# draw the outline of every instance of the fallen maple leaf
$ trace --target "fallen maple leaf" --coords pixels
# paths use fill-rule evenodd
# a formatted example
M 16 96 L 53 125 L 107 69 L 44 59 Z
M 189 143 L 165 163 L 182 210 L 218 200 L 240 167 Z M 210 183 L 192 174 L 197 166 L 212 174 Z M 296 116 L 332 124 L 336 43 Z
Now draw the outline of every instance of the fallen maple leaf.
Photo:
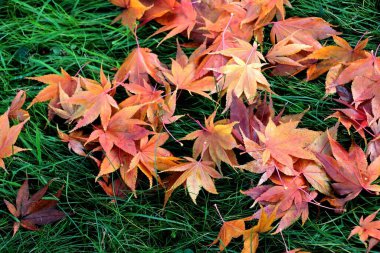
M 342 85 L 347 83 L 353 80 L 357 77 L 363 76 L 371 78 L 373 76 L 380 75 L 380 57 L 376 57 L 372 51 L 372 54 L 368 55 L 366 58 L 357 60 L 351 63 L 350 64 L 339 76 L 336 81 L 337 85 Z
M 169 193 L 181 185 L 186 181 L 186 187 L 191 198 L 196 205 L 196 199 L 202 187 L 212 194 L 218 194 L 214 184 L 212 178 L 223 178 L 214 168 L 215 166 L 214 162 L 208 161 L 198 161 L 190 157 L 183 157 L 186 161 L 185 163 L 181 163 L 177 165 L 165 170 L 165 172 L 183 172 L 173 184 L 168 188 Z
M 349 240 L 353 235 L 357 234 L 359 235 L 359 239 L 365 244 L 367 248 L 367 252 L 369 252 L 380 240 L 380 220 L 378 220 L 374 221 L 379 210 L 378 210 L 365 218 L 361 217 L 359 222 L 359 226 L 355 226 L 355 227 L 351 232 L 348 238 Z M 367 246 L 366 242 L 368 239 L 369 245 Z
M 272 176 L 271 180 L 277 185 L 273 186 L 267 185 L 257 186 L 246 191 L 241 192 L 255 200 L 254 204 L 258 203 L 265 206 L 265 208 L 260 210 L 253 215 L 253 218 L 259 218 L 263 210 L 270 212 L 278 208 L 276 217 L 281 219 L 275 233 L 279 233 L 292 224 L 301 216 L 302 224 L 306 222 L 309 214 L 308 203 L 313 202 L 317 195 L 317 191 L 308 191 L 306 181 L 301 177 L 293 177 L 282 175 L 284 176 Z
M 102 148 L 106 153 L 110 152 L 114 145 L 121 149 L 125 152 L 135 156 L 136 152 L 136 148 L 135 141 L 139 140 L 149 134 L 149 131 L 140 126 L 146 124 L 145 122 L 138 119 L 133 119 L 134 114 L 142 107 L 140 106 L 132 106 L 130 107 L 126 107 L 122 109 L 113 115 L 110 119 L 107 128 L 95 129 L 90 135 L 87 140 L 85 144 L 98 140 Z
M 131 83 L 138 84 L 142 86 L 144 85 L 144 81 L 149 82 L 149 76 L 153 78 L 155 81 L 160 82 L 162 78 L 161 78 L 159 74 L 159 70 L 163 67 L 156 54 L 152 53 L 149 48 L 142 48 L 138 46 L 138 47 L 133 50 L 124 61 L 114 76 L 113 81 L 114 85 L 122 84 L 128 80 Z
M 316 154 L 318 158 L 324 167 L 327 173 L 335 182 L 332 186 L 336 193 L 345 197 L 342 201 L 338 201 L 338 203 L 344 203 L 355 198 L 364 189 L 370 192 L 380 192 L 380 186 L 371 184 L 379 177 L 380 173 L 379 167 L 380 165 L 380 157 L 376 158 L 370 165 L 368 165 L 365 153 L 360 147 L 353 143 L 349 151 L 348 152 L 335 140 L 329 135 L 329 140 L 334 158 L 328 155 L 319 153 Z M 335 201 L 328 201 L 333 205 Z
M 285 5 L 291 8 L 292 7 L 289 0 L 265 0 L 263 1 L 249 0 L 247 1 L 243 1 L 247 10 L 247 15 L 245 19 L 240 23 L 245 24 L 254 21 L 255 30 L 267 25 L 272 21 L 275 16 L 277 16 L 277 20 L 285 20 L 285 10 L 284 5 Z
M 103 180 L 99 180 L 98 183 L 102 188 L 107 195 L 111 197 L 125 198 L 126 196 L 127 188 L 125 183 L 119 178 L 118 178 L 114 180 L 107 176 L 103 176 Z M 113 199 L 111 202 L 111 203 L 115 203 L 117 199 Z
M 303 50 L 308 51 L 312 49 L 312 46 L 304 44 L 298 43 L 293 42 L 293 36 L 292 34 L 280 41 L 272 47 L 268 53 L 267 52 L 266 59 L 272 64 L 282 64 L 292 66 L 300 67 L 304 66 L 297 61 L 290 57 L 298 53 Z
M 110 120 L 112 112 L 112 107 L 116 109 L 119 108 L 117 103 L 109 93 L 116 87 L 112 87 L 110 82 L 105 75 L 102 68 L 100 71 L 100 79 L 101 83 L 97 83 L 96 81 L 87 79 L 81 78 L 81 80 L 84 84 L 85 90 L 77 92 L 71 97 L 60 103 L 73 104 L 81 105 L 81 109 L 79 109 L 71 116 L 70 120 L 72 121 L 80 118 L 75 127 L 70 131 L 74 131 L 93 122 L 100 116 L 102 126 L 104 130 L 106 130 Z
M 335 93 L 336 89 L 334 86 L 334 82 L 347 65 L 359 59 L 365 58 L 370 54 L 363 50 L 368 43 L 368 39 L 362 41 L 355 46 L 355 48 L 352 48 L 347 41 L 337 36 L 333 35 L 334 42 L 338 45 L 336 46 L 329 46 L 323 47 L 313 52 L 301 61 L 312 59 L 321 61 L 309 67 L 307 73 L 307 80 L 310 81 L 315 79 L 324 73 L 328 71 L 326 79 L 326 93 Z
M 140 19 L 144 14 L 147 10 L 148 10 L 153 6 L 147 6 L 143 4 L 140 0 L 110 0 L 111 3 L 117 6 L 126 9 L 121 12 L 112 22 L 112 24 L 120 20 L 121 20 L 122 25 L 126 25 L 133 31 L 136 26 L 136 20 Z
M 71 97 L 75 92 L 77 88 L 78 84 L 78 79 L 69 75 L 64 69 L 61 69 L 61 75 L 54 74 L 50 74 L 42 76 L 36 77 L 27 77 L 27 79 L 38 81 L 48 85 L 48 86 L 38 93 L 38 95 L 33 99 L 31 103 L 28 107 L 29 108 L 36 103 L 41 102 L 50 101 L 49 103 L 50 107 L 59 107 L 59 87 L 61 87 L 67 95 Z M 52 119 L 54 115 L 54 111 L 49 108 L 49 119 Z
M 186 31 L 188 39 L 190 36 L 190 34 L 196 25 L 197 13 L 194 8 L 191 0 L 183 0 L 173 9 L 172 9 L 170 13 L 166 15 L 166 18 L 162 17 L 159 22 L 164 25 L 150 36 L 154 36 L 158 34 L 167 31 L 171 31 L 160 41 L 159 45 L 164 41 L 182 32 Z
M 29 198 L 29 187 L 28 180 L 25 180 L 23 184 L 20 188 L 17 195 L 16 202 L 16 206 L 6 200 L 3 200 L 9 211 L 18 221 L 14 222 L 13 229 L 13 234 L 14 236 L 19 229 L 20 225 L 25 228 L 29 230 L 39 230 L 38 225 L 44 225 L 53 223 L 64 218 L 66 215 L 65 213 L 56 209 L 57 202 L 62 192 L 62 188 L 54 195 L 57 200 L 48 200 L 42 199 L 46 193 L 50 184 L 52 180 L 47 183 L 46 185 L 33 195 Z
M 141 139 L 138 146 L 136 154 L 133 157 L 129 165 L 128 172 L 136 171 L 136 174 L 138 169 L 149 179 L 151 188 L 153 184 L 153 178 L 156 178 L 161 185 L 160 177 L 158 175 L 158 171 L 165 170 L 174 166 L 178 164 L 176 162 L 179 158 L 174 157 L 171 152 L 161 147 L 168 140 L 169 136 L 167 133 L 158 133 L 153 135 L 150 139 L 146 136 Z
M 150 9 L 146 10 L 142 19 L 143 23 L 144 24 L 151 20 L 156 19 L 158 23 L 159 22 L 161 21 L 158 19 L 168 13 L 170 13 L 174 10 L 180 7 L 180 3 L 176 0 L 161 0 L 159 1 L 154 1 L 154 3 L 151 7 Z
M 259 234 L 269 232 L 273 227 L 272 225 L 275 219 L 276 219 L 277 207 L 270 213 L 270 215 L 265 211 L 263 207 L 261 207 L 261 214 L 257 225 L 256 225 L 250 229 L 244 231 L 243 236 L 244 243 L 244 247 L 242 251 L 242 253 L 255 253 L 259 244 Z
M 26 92 L 22 90 L 20 90 L 12 101 L 11 105 L 9 109 L 9 115 L 8 113 L 9 118 L 18 120 L 19 121 L 23 121 L 29 118 L 30 117 L 29 113 L 25 110 L 22 109 L 23 104 L 24 105 L 26 98 Z
M 293 34 L 294 43 L 298 43 L 313 46 L 315 50 L 322 47 L 318 40 L 325 39 L 333 35 L 338 35 L 338 32 L 331 28 L 332 25 L 320 18 L 314 17 L 300 18 L 296 17 L 292 17 L 281 21 L 274 22 L 270 35 L 271 40 L 272 44 L 275 44 L 275 41 L 280 41 Z
M 13 144 L 15 144 L 20 133 L 22 129 L 25 124 L 29 119 L 29 118 L 18 124 L 11 127 L 10 128 L 9 119 L 9 110 L 4 113 L 4 114 L 0 116 L 0 129 L 1 127 L 0 136 L 0 168 L 3 168 L 5 171 L 5 164 L 3 159 L 11 156 L 12 155 L 25 150 L 25 149 L 18 147 Z
M 242 219 L 233 220 L 229 221 L 223 221 L 223 224 L 216 239 L 215 239 L 211 245 L 213 245 L 219 242 L 219 247 L 220 251 L 223 251 L 229 244 L 233 238 L 237 238 L 243 235 L 246 226 L 245 225 L 245 221 L 249 219 L 246 218 L 242 218 Z
M 379 73 L 370 77 L 363 76 L 359 76 L 355 77 L 351 87 L 353 99 L 354 99 L 355 106 L 357 109 L 359 105 L 363 104 L 368 101 L 370 102 L 371 110 L 366 113 L 372 113 L 372 119 L 368 123 L 369 126 L 380 118 L 380 70 Z
M 233 122 L 228 124 L 227 125 L 225 121 L 213 123 L 216 115 L 216 110 L 205 120 L 205 127 L 201 126 L 203 130 L 197 130 L 191 133 L 182 138 L 182 140 L 191 140 L 196 139 L 193 145 L 193 157 L 196 159 L 201 153 L 204 160 L 210 160 L 214 162 L 219 168 L 222 161 L 232 166 L 237 164 L 235 155 L 232 150 L 234 148 L 238 146 L 232 134 L 233 126 L 238 122 Z
M 177 49 L 177 55 L 176 60 L 172 60 L 171 72 L 163 72 L 163 74 L 168 81 L 179 89 L 187 90 L 191 93 L 193 92 L 208 98 L 211 99 L 211 98 L 205 91 L 213 91 L 215 88 L 215 79 L 211 76 L 207 76 L 200 78 L 195 78 L 195 71 L 197 66 L 195 62 L 199 56 L 205 49 L 205 44 L 199 48 L 188 59 L 178 44 Z
M 76 113 L 78 113 L 78 111 L 82 109 L 79 105 L 77 105 L 70 103 L 65 103 L 64 101 L 68 100 L 70 97 L 62 88 L 60 84 L 59 85 L 59 101 L 60 101 L 59 105 L 61 108 L 49 105 L 49 110 L 51 110 L 58 116 L 69 121 L 70 121 L 70 118 L 75 117 Z M 78 81 L 77 86 L 77 87 L 73 94 L 74 95 L 75 95 L 81 91 L 82 91 Z
M 293 157 L 312 160 L 316 158 L 312 153 L 305 148 L 312 143 L 321 133 L 306 129 L 297 129 L 298 121 L 290 121 L 276 126 L 272 120 L 270 119 L 264 133 L 257 131 L 258 136 L 261 142 L 265 145 L 265 149 L 263 153 L 263 164 L 265 164 L 272 158 L 282 164 L 287 166 L 289 168 L 293 168 Z
M 229 64 L 226 65 L 215 71 L 220 73 L 225 74 L 225 79 L 220 81 L 224 84 L 220 85 L 227 90 L 226 100 L 226 104 L 224 112 L 231 106 L 233 94 L 240 98 L 244 94 L 245 98 L 250 102 L 252 102 L 256 96 L 257 89 L 263 90 L 271 92 L 270 85 L 261 70 L 261 67 L 265 65 L 259 62 L 250 62 L 251 60 L 249 57 L 247 61 L 244 61 L 237 57 L 233 56 L 233 60 L 230 60 Z

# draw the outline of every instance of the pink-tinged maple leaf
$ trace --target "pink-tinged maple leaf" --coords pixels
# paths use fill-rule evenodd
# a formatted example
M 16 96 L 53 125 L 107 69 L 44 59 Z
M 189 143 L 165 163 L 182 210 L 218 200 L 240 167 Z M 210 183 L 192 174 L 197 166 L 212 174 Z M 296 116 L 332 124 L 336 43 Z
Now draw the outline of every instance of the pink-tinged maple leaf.
M 262 186 L 258 186 L 243 192 L 242 193 L 251 197 L 255 202 L 265 206 L 264 210 L 268 212 L 273 211 L 277 206 L 277 218 L 281 218 L 281 219 L 275 233 L 278 233 L 293 224 L 298 218 L 302 217 L 302 223 L 306 222 L 309 214 L 308 203 L 314 201 L 317 195 L 316 191 L 309 192 L 305 180 L 300 177 L 293 177 L 283 176 L 279 178 L 277 176 L 270 178 L 277 184 L 273 186 L 268 185 Z M 254 214 L 253 218 L 258 218 L 260 215 L 262 210 L 260 210 Z
M 345 198 L 337 202 L 337 206 L 342 206 L 346 202 L 353 199 L 358 196 L 363 189 L 372 192 L 380 192 L 380 186 L 372 184 L 380 175 L 380 156 L 376 159 L 369 165 L 368 165 L 366 156 L 363 150 L 353 142 L 352 146 L 348 152 L 335 140 L 329 136 L 329 139 L 332 151 L 333 157 L 325 154 L 317 153 L 317 157 L 324 167 L 327 173 L 335 183 L 331 184 L 336 193 L 341 196 L 345 196 Z M 334 205 L 335 201 L 333 199 L 330 203 Z
M 359 226 L 355 226 L 355 227 L 351 232 L 348 238 L 349 240 L 353 235 L 357 234 L 359 235 L 359 239 L 365 244 L 367 248 L 367 252 L 369 252 L 380 240 L 380 220 L 378 220 L 374 221 L 379 210 L 378 210 L 365 218 L 361 217 L 359 222 Z M 367 239 L 369 243 L 368 247 L 366 243 Z

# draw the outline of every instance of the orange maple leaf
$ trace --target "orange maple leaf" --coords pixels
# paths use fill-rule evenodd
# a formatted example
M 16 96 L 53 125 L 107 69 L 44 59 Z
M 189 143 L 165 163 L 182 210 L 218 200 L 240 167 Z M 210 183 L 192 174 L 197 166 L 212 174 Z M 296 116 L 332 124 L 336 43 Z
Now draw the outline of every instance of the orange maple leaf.
M 59 93 L 60 85 L 63 90 L 68 96 L 72 96 L 77 89 L 78 83 L 78 79 L 69 75 L 65 70 L 61 69 L 61 75 L 54 74 L 50 74 L 42 76 L 36 77 L 27 77 L 27 79 L 38 81 L 48 85 L 48 86 L 38 93 L 38 95 L 33 99 L 31 103 L 28 107 L 29 109 L 33 105 L 38 102 L 42 102 L 49 101 L 49 106 L 55 108 L 59 108 L 59 101 L 60 103 L 59 97 L 60 91 Z M 49 119 L 52 119 L 54 115 L 54 111 L 51 109 L 49 109 Z
M 213 91 L 215 88 L 215 81 L 214 77 L 210 76 L 206 76 L 201 78 L 196 78 L 195 72 L 197 65 L 196 61 L 199 56 L 205 49 L 205 44 L 202 44 L 190 57 L 190 59 L 186 56 L 178 44 L 177 55 L 176 60 L 172 60 L 171 71 L 167 71 L 163 72 L 163 74 L 169 82 L 177 87 L 177 89 L 181 89 L 196 93 L 210 99 L 212 98 L 205 91 Z
M 140 0 L 110 0 L 111 3 L 122 8 L 126 9 L 114 19 L 111 24 L 112 24 L 120 20 L 121 20 L 122 25 L 127 25 L 133 31 L 136 26 L 136 20 L 139 20 L 143 16 L 146 11 L 150 9 L 153 5 L 149 6 L 144 6 L 146 5 L 142 4 Z
M 306 129 L 297 129 L 298 121 L 290 121 L 276 126 L 272 120 L 270 119 L 264 133 L 257 131 L 258 136 L 260 140 L 264 145 L 265 149 L 262 156 L 263 164 L 266 164 L 269 160 L 271 158 L 282 164 L 287 166 L 289 168 L 293 168 L 293 158 L 300 158 L 304 159 L 315 160 L 314 154 L 305 148 L 312 143 L 321 133 Z
M 205 120 L 205 127 L 202 126 L 202 130 L 197 130 L 185 136 L 182 140 L 191 140 L 196 139 L 193 145 L 193 157 L 196 159 L 199 155 L 204 154 L 203 158 L 206 160 L 211 160 L 215 162 L 219 168 L 222 161 L 232 166 L 237 164 L 235 155 L 232 150 L 234 148 L 238 146 L 232 134 L 233 126 L 238 122 L 233 122 L 228 124 L 224 121 L 214 123 L 214 119 L 216 115 L 216 110 Z
M 243 232 L 244 247 L 242 251 L 242 253 L 255 253 L 259 244 L 259 233 L 265 233 L 270 231 L 273 227 L 272 225 L 275 219 L 276 219 L 277 207 L 273 210 L 271 211 L 270 215 L 265 211 L 263 207 L 261 207 L 261 214 L 257 225 Z
M 218 194 L 214 184 L 212 178 L 222 178 L 222 176 L 214 169 L 215 165 L 212 161 L 198 161 L 192 158 L 188 157 L 183 157 L 186 161 L 185 163 L 181 163 L 163 171 L 168 172 L 182 172 L 178 178 L 170 187 L 167 192 L 171 195 L 171 192 L 181 185 L 186 181 L 186 187 L 189 194 L 193 202 L 196 204 L 196 199 L 202 187 L 212 194 Z M 166 202 L 168 198 L 166 198 Z
M 213 245 L 219 242 L 219 247 L 220 251 L 223 251 L 229 244 L 233 238 L 237 238 L 243 235 L 246 226 L 245 225 L 245 221 L 252 219 L 249 216 L 248 218 L 236 219 L 238 220 L 224 221 L 223 219 L 223 224 L 216 239 L 215 239 L 211 245 Z
M 380 240 L 380 221 L 378 220 L 374 221 L 379 210 L 377 210 L 377 211 L 368 216 L 364 219 L 361 217 L 359 222 L 359 226 L 355 226 L 355 227 L 351 232 L 348 238 L 349 240 L 353 235 L 357 234 L 359 235 L 359 239 L 365 244 L 367 248 L 367 252 L 369 252 Z M 366 242 L 369 238 L 369 243 L 368 248 Z
M 102 127 L 106 130 L 110 120 L 112 112 L 112 107 L 116 109 L 119 108 L 117 103 L 114 99 L 109 93 L 114 89 L 110 82 L 104 74 L 103 70 L 101 68 L 100 75 L 101 83 L 95 82 L 97 81 L 81 78 L 81 80 L 85 88 L 85 90 L 77 92 L 71 97 L 60 103 L 65 104 L 74 104 L 79 105 L 82 107 L 74 112 L 70 119 L 72 121 L 80 118 L 75 127 L 70 131 L 74 131 L 93 122 L 100 116 Z
M 295 43 L 298 43 L 313 46 L 315 50 L 323 47 L 317 40 L 325 39 L 333 35 L 338 35 L 338 32 L 331 28 L 332 25 L 320 18 L 315 17 L 311 17 L 303 18 L 293 17 L 280 21 L 274 22 L 270 35 L 271 40 L 272 44 L 275 44 L 275 41 L 280 41 L 292 34 L 294 34 L 293 38 Z
M 158 71 L 162 68 L 162 65 L 158 58 L 156 54 L 152 53 L 150 49 L 146 48 L 137 47 L 130 53 L 118 70 L 115 75 L 113 81 L 114 85 L 122 84 L 128 80 L 131 84 L 132 83 L 138 84 L 142 86 L 144 85 L 144 81 L 149 82 L 149 76 L 153 78 L 156 81 L 160 83 L 161 79 Z
M 306 60 L 312 59 L 321 61 L 315 64 L 309 66 L 307 73 L 307 80 L 310 81 L 315 79 L 324 73 L 328 71 L 326 79 L 326 93 L 334 93 L 337 89 L 333 86 L 335 81 L 343 70 L 348 65 L 352 62 L 369 56 L 369 53 L 363 50 L 368 43 L 368 39 L 362 41 L 355 46 L 355 48 L 352 48 L 347 41 L 337 36 L 333 35 L 334 42 L 338 45 L 336 46 L 329 46 L 323 47 L 313 52 L 301 61 Z
M 106 129 L 97 129 L 92 132 L 88 138 L 86 144 L 93 141 L 98 140 L 103 150 L 107 153 L 109 153 L 113 147 L 115 145 L 123 151 L 132 155 L 136 155 L 136 150 L 135 141 L 140 139 L 148 135 L 149 131 L 139 125 L 146 125 L 145 122 L 138 119 L 133 119 L 134 114 L 142 107 L 140 106 L 133 106 L 131 107 L 126 107 L 116 113 L 112 116 Z
M 179 5 L 175 6 L 176 8 L 172 9 L 172 11 L 167 15 L 165 19 L 161 18 L 161 22 L 164 26 L 159 29 L 150 36 L 154 36 L 158 34 L 166 31 L 170 31 L 159 44 L 159 45 L 164 41 L 182 32 L 186 31 L 188 37 L 190 37 L 190 33 L 194 28 L 196 24 L 197 13 L 194 8 L 191 0 L 182 0 Z
M 5 158 L 12 156 L 12 155 L 25 150 L 25 149 L 18 147 L 13 144 L 15 144 L 20 133 L 22 129 L 25 124 L 29 119 L 29 118 L 18 124 L 11 127 L 10 128 L 9 119 L 9 111 L 7 111 L 2 115 L 0 117 L 0 129 L 1 127 L 0 136 L 0 168 L 3 168 L 5 171 L 5 164 L 3 160 Z

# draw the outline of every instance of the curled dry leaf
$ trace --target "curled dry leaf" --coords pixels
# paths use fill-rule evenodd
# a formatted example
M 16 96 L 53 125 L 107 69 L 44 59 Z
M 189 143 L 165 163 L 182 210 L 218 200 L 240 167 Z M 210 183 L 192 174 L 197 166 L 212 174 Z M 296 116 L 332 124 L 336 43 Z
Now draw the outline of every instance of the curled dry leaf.
M 20 90 L 12 101 L 11 105 L 9 109 L 9 113 L 8 115 L 10 119 L 15 119 L 19 121 L 23 121 L 29 118 L 30 117 L 29 113 L 25 110 L 22 109 L 23 104 L 24 105 L 26 98 L 26 92 L 22 90 Z

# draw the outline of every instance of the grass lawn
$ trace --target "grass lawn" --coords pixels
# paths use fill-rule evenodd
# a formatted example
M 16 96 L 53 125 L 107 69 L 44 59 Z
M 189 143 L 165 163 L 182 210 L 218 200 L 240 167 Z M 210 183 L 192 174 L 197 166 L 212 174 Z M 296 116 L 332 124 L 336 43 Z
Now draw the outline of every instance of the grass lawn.
M 216 203 L 225 220 L 248 216 L 257 209 L 249 209 L 253 201 L 239 192 L 250 188 L 257 182 L 259 175 L 236 171 L 226 166 L 222 168 L 225 178 L 215 181 L 219 195 L 211 195 L 201 190 L 197 206 L 193 204 L 183 189 L 176 190 L 164 211 L 163 204 L 164 191 L 156 186 L 149 190 L 149 181 L 142 180 L 138 187 L 137 198 L 130 194 L 126 199 L 111 203 L 112 198 L 107 197 L 95 180 L 98 168 L 92 162 L 69 151 L 66 144 L 61 142 L 57 135 L 56 122 L 47 120 L 47 104 L 43 103 L 33 106 L 29 111 L 31 118 L 20 135 L 18 146 L 30 149 L 5 160 L 8 172 L 0 171 L 0 200 L 5 199 L 13 202 L 18 189 L 28 173 L 32 193 L 54 178 L 58 178 L 51 186 L 52 192 L 65 184 L 59 208 L 68 214 L 67 218 L 55 224 L 44 226 L 40 231 L 27 231 L 22 229 L 12 238 L 12 217 L 1 200 L 0 207 L 0 252 L 175 252 L 179 253 L 204 252 L 218 252 L 218 246 L 208 246 L 216 237 L 221 225 L 221 221 L 214 207 Z M 27 90 L 28 103 L 44 86 L 24 78 L 60 72 L 61 67 L 74 76 L 78 71 L 83 76 L 98 80 L 100 65 L 111 76 L 137 43 L 126 27 L 109 24 L 120 11 L 105 0 L 80 1 L 76 0 L 45 1 L 29 0 L 0 0 L 0 114 L 6 111 L 18 89 Z M 332 211 L 311 205 L 309 219 L 302 227 L 299 221 L 283 232 L 284 241 L 280 235 L 268 235 L 261 237 L 259 252 L 285 252 L 285 242 L 288 249 L 301 248 L 313 252 L 364 252 L 364 246 L 356 236 L 348 241 L 347 237 L 362 215 L 366 216 L 380 208 L 380 197 L 364 193 L 347 205 L 347 212 L 337 215 Z M 287 11 L 287 16 L 317 16 L 325 19 L 334 25 L 353 46 L 366 31 L 371 38 L 368 49 L 375 50 L 380 40 L 380 10 L 375 0 L 348 0 L 344 1 L 328 0 L 313 1 L 307 0 L 292 0 L 293 9 Z M 273 98 L 277 111 L 286 105 L 286 113 L 298 113 L 310 108 L 303 121 L 302 126 L 317 130 L 323 130 L 334 125 L 336 120 L 323 120 L 338 106 L 331 97 L 324 98 L 324 79 L 305 83 L 302 75 L 297 78 L 270 77 L 266 75 L 276 94 Z M 175 39 L 165 41 L 160 47 L 156 47 L 164 35 L 146 39 L 159 25 L 150 23 L 138 31 L 140 46 L 151 48 L 164 63 L 170 63 L 176 49 Z M 204 115 L 209 115 L 217 106 L 197 96 L 180 95 L 177 108 L 178 114 L 189 114 L 196 118 L 202 119 Z M 168 127 L 175 138 L 180 138 L 197 128 L 197 123 L 182 119 Z M 172 139 L 164 146 L 176 155 L 191 155 L 191 145 L 181 147 Z M 242 243 L 238 238 L 227 248 L 226 252 L 240 252 Z M 341 128 L 343 143 L 349 144 L 352 137 L 363 144 L 356 134 L 350 136 Z M 270 44 L 267 40 L 263 48 L 269 48 Z M 229 116 L 220 114 L 219 118 Z

